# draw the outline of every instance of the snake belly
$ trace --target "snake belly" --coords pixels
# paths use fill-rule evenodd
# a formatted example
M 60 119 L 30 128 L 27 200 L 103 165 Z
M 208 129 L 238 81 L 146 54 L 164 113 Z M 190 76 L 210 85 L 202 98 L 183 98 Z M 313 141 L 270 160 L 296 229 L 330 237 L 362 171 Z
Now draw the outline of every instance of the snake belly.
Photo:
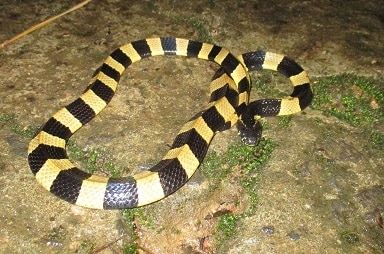
M 223 48 L 210 44 L 183 39 L 165 37 L 142 40 L 126 44 L 115 51 L 107 58 L 92 79 L 86 92 L 73 102 L 53 115 L 30 143 L 28 151 L 28 159 L 31 169 L 39 183 L 46 189 L 60 198 L 76 205 L 99 209 L 118 209 L 138 207 L 155 202 L 173 193 L 188 181 L 205 157 L 209 144 L 215 133 L 228 129 L 240 120 L 245 122 L 267 116 L 286 115 L 299 112 L 309 105 L 313 96 L 308 77 L 302 67 L 292 60 L 282 55 L 270 52 L 260 51 L 246 53 L 236 58 Z M 113 96 L 120 77 L 125 69 L 132 63 L 148 57 L 158 55 L 177 55 L 195 57 L 213 61 L 221 65 L 210 85 L 211 100 L 204 111 L 198 113 L 182 126 L 170 149 L 160 162 L 149 170 L 133 176 L 117 178 L 108 178 L 89 174 L 75 167 L 70 161 L 66 153 L 65 146 L 71 135 L 94 117 L 106 106 Z M 281 99 L 265 99 L 252 102 L 248 105 L 250 87 L 248 71 L 268 69 L 280 72 L 291 80 L 294 90 L 289 97 Z M 240 118 L 245 111 L 248 118 Z
M 162 37 L 164 38 L 150 38 L 129 43 L 115 50 L 104 62 L 92 79 L 86 91 L 77 99 L 53 115 L 31 141 L 28 148 L 28 159 L 30 167 L 38 182 L 46 189 L 58 197 L 73 204 L 90 208 L 103 209 L 120 209 L 137 207 L 152 203 L 169 195 L 181 187 L 192 175 L 205 157 L 209 144 L 215 133 L 235 124 L 238 118 L 237 109 L 245 107 L 248 102 L 248 95 L 250 86 L 248 73 L 245 68 L 236 57 L 231 54 L 227 49 L 210 44 L 178 38 Z M 109 178 L 90 174 L 79 169 L 69 160 L 65 148 L 68 140 L 76 131 L 102 111 L 110 101 L 113 96 L 120 78 L 125 69 L 132 63 L 148 57 L 159 55 L 176 55 L 194 57 L 214 61 L 224 68 L 226 74 L 218 79 L 225 81 L 225 89 L 217 88 L 224 91 L 224 95 L 208 104 L 205 110 L 199 113 L 182 126 L 170 149 L 160 162 L 149 170 L 133 176 L 117 178 Z

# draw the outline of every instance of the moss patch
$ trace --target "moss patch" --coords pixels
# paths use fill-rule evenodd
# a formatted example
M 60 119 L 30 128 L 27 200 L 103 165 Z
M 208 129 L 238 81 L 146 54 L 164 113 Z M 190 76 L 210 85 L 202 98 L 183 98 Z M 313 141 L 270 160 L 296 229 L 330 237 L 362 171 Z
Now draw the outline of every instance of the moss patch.
M 16 115 L 12 113 L 6 113 L 8 112 L 4 113 L 0 113 L 0 126 L 2 129 L 6 129 L 12 133 L 15 134 L 20 137 L 32 138 L 39 128 L 37 125 L 26 127 L 19 123 L 19 121 Z
M 100 149 L 96 148 L 92 148 L 88 150 L 85 150 L 80 147 L 75 139 L 70 139 L 68 143 L 67 148 L 69 151 L 69 157 L 80 162 L 83 166 L 84 170 L 89 173 L 93 173 L 97 170 L 101 169 L 103 173 L 111 177 L 117 177 L 121 176 L 122 172 L 121 168 L 112 162 L 112 156 L 108 153 Z
M 236 234 L 236 230 L 239 223 L 240 217 L 240 216 L 230 213 L 232 214 L 226 214 L 220 217 L 217 224 L 215 234 L 216 244 L 219 249 L 227 240 L 228 240 Z
M 383 84 L 384 80 L 376 80 L 372 78 L 359 76 L 352 74 L 343 74 L 339 75 L 319 78 L 313 87 L 315 95 L 312 104 L 314 109 L 323 111 L 344 121 L 354 126 L 359 126 L 372 127 L 383 121 L 384 121 L 384 112 L 383 108 L 384 104 L 384 91 Z
M 222 181 L 226 181 L 228 174 L 235 171 L 242 187 L 248 196 L 249 203 L 245 212 L 237 214 L 231 213 L 221 216 L 218 221 L 214 233 L 217 247 L 219 248 L 227 241 L 236 234 L 238 226 L 241 222 L 241 219 L 247 216 L 251 216 L 255 213 L 258 201 L 257 190 L 260 179 L 260 171 L 270 157 L 277 145 L 269 139 L 262 139 L 258 147 L 250 147 L 240 143 L 235 144 L 230 146 L 224 154 L 211 153 L 205 160 L 200 169 L 203 175 L 207 177 L 211 183 L 211 189 L 214 189 L 218 187 Z

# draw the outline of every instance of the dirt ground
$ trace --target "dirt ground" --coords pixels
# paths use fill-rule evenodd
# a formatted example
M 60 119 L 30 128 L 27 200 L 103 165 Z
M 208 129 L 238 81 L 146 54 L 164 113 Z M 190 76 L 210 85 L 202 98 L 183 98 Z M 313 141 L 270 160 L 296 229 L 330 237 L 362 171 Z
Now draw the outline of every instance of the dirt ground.
M 95 1 L 0 49 L 0 147 L 0 253 L 131 253 L 126 246 L 133 243 L 142 253 L 384 253 L 384 230 L 381 218 L 384 214 L 384 153 L 382 148 L 373 148 L 365 128 L 351 125 L 312 107 L 293 117 L 288 128 L 277 128 L 278 119 L 267 119 L 270 126 L 263 134 L 279 144 L 262 171 L 257 191 L 259 201 L 256 214 L 241 219 L 233 236 L 219 244 L 214 234 L 218 221 L 209 217 L 224 207 L 236 211 L 247 198 L 235 180 L 227 179 L 217 191 L 208 192 L 209 180 L 199 173 L 177 193 L 143 209 L 152 215 L 149 223 L 145 218 L 136 217 L 134 233 L 130 232 L 121 211 L 99 211 L 74 206 L 58 199 L 45 190 L 35 181 L 27 163 L 27 147 L 30 140 L 29 128 L 43 125 L 52 114 L 78 97 L 84 90 L 92 74 L 115 48 L 132 41 L 150 37 L 168 36 L 208 41 L 228 48 L 235 54 L 261 49 L 288 55 L 302 65 L 316 87 L 316 81 L 325 76 L 347 73 L 383 80 L 384 64 L 384 6 L 381 0 L 367 1 L 255 1 L 220 1 L 210 0 L 188 1 L 117 0 Z M 111 155 L 116 165 L 137 170 L 140 166 L 158 161 L 167 150 L 167 146 L 185 121 L 204 106 L 208 100 L 208 85 L 217 66 L 201 60 L 178 57 L 159 57 L 136 63 L 127 71 L 112 102 L 100 115 L 73 136 L 83 151 L 98 148 Z M 68 9 L 75 4 L 70 1 L 17 1 L 3 0 L 0 4 L 0 43 L 36 24 Z M 239 139 L 234 128 L 216 136 L 209 151 L 221 153 Z M 384 133 L 384 123 L 375 123 L 375 131 Z

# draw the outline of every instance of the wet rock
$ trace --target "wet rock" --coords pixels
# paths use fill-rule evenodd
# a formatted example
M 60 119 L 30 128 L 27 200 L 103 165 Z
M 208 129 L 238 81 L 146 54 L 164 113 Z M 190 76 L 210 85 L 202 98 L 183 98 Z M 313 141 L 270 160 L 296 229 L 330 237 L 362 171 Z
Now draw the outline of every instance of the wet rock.
M 358 150 L 354 144 L 342 139 L 337 139 L 339 140 L 334 139 L 336 140 L 325 141 L 327 142 L 321 146 L 318 150 L 318 154 L 322 156 L 323 157 L 336 162 L 343 163 L 348 164 L 346 165 L 356 164 L 361 161 L 363 157 L 363 153 Z M 334 150 L 330 151 L 327 147 L 331 147 L 335 148 Z
M 363 189 L 357 194 L 357 198 L 360 204 L 365 208 L 372 210 L 376 209 L 383 210 L 384 210 L 384 186 L 382 185 L 376 185 L 369 188 Z
M 20 139 L 13 135 L 9 135 L 5 140 L 10 146 L 13 152 L 17 155 L 21 157 L 24 157 L 26 153 L 26 149 L 27 150 L 25 142 L 21 141 Z
M 343 200 L 336 199 L 332 201 L 332 215 L 335 220 L 339 223 L 346 223 L 350 215 L 350 205 L 343 201 Z
M 187 183 L 187 185 L 196 187 L 201 185 L 204 181 L 205 180 L 203 175 L 202 174 L 198 169 L 189 180 Z

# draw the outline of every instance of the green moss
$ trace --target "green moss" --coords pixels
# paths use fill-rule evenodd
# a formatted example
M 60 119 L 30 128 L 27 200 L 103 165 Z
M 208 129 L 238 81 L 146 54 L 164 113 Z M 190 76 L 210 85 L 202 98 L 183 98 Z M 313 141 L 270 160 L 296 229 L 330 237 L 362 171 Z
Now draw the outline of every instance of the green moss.
M 355 84 L 365 91 L 367 93 L 372 97 L 376 99 L 380 105 L 384 105 L 384 93 L 383 84 L 384 80 L 376 80 L 372 78 L 360 76 L 352 75 L 352 78 L 355 79 Z
M 118 177 L 122 175 L 122 171 L 121 168 L 116 165 L 112 162 L 110 161 L 106 161 L 104 164 L 105 169 L 108 171 L 110 176 L 113 177 Z
M 278 124 L 280 128 L 285 128 L 289 127 L 292 119 L 292 115 L 287 115 L 289 116 L 283 116 L 279 117 L 279 122 Z
M 216 247 L 219 249 L 223 247 L 227 241 L 235 235 L 242 218 L 253 215 L 256 210 L 259 198 L 257 194 L 257 190 L 260 180 L 260 176 L 259 172 L 268 160 L 277 146 L 272 140 L 262 138 L 258 146 L 254 147 L 247 146 L 241 143 L 240 142 L 229 146 L 226 152 L 220 155 L 214 152 L 210 153 L 206 158 L 200 168 L 201 173 L 208 178 L 211 186 L 210 189 L 216 189 L 222 181 L 226 181 L 228 178 L 228 174 L 232 173 L 236 174 L 242 187 L 248 196 L 248 208 L 242 213 L 234 214 L 232 213 L 221 216 L 218 221 L 214 233 L 216 241 Z M 234 167 L 241 171 L 242 172 L 234 172 Z
M 122 253 L 125 254 L 134 254 L 138 253 L 138 246 L 135 244 L 128 243 L 124 243 L 122 249 Z
M 135 234 L 134 231 L 136 226 L 135 223 L 136 220 L 140 221 L 140 224 L 145 227 L 151 229 L 155 229 L 154 222 L 154 215 L 155 211 L 150 207 L 149 206 L 144 208 L 142 207 L 135 208 L 129 209 L 123 209 L 122 212 L 124 220 L 124 223 L 127 225 L 130 232 L 133 236 Z
M 0 113 L 0 123 L 6 123 L 15 119 L 17 117 L 14 114 L 10 113 Z
M 224 179 L 229 172 L 229 167 L 224 167 L 226 168 L 222 169 L 222 165 L 224 160 L 224 158 L 220 156 L 215 152 L 213 152 L 206 156 L 206 157 L 203 163 L 200 167 L 200 169 L 201 173 L 212 181 L 213 181 L 214 186 L 215 185 L 220 181 Z
M 246 167 L 248 173 L 250 173 L 256 169 L 264 164 L 269 158 L 276 146 L 270 139 L 262 139 L 259 144 L 259 145 L 255 147 L 247 146 L 241 143 L 240 142 L 229 146 L 228 150 L 223 154 L 218 155 L 217 153 L 213 152 L 207 156 L 200 168 L 201 173 L 211 180 L 220 181 L 226 178 L 228 174 L 232 169 L 233 167 L 241 165 Z
M 135 219 L 137 216 L 141 217 L 143 213 L 143 209 L 141 208 L 135 208 L 133 209 L 126 209 L 122 210 L 124 224 L 127 226 L 127 231 L 129 232 L 125 232 L 125 235 L 130 235 L 131 240 L 134 241 L 138 238 L 136 231 L 136 228 Z M 137 253 L 137 245 L 131 242 L 131 241 L 129 242 L 125 242 L 124 241 L 122 250 L 123 252 L 128 254 L 133 253 Z
M 86 158 L 86 154 L 78 144 L 76 140 L 74 139 L 70 139 L 67 144 L 67 149 L 69 150 L 71 158 L 75 160 L 85 160 Z
M 359 238 L 357 234 L 358 233 L 350 232 L 346 232 L 342 234 L 341 238 L 343 241 L 344 242 L 350 244 L 355 244 L 359 242 Z
M 139 208 L 137 209 L 124 209 L 122 212 L 124 220 L 124 224 L 128 226 L 129 234 L 134 236 L 137 237 L 137 236 L 135 233 L 135 226 L 136 228 L 135 221 L 135 217 L 137 214 L 137 213 L 141 212 L 141 209 Z
M 383 109 L 384 103 L 384 90 L 382 86 L 383 80 L 376 80 L 372 78 L 358 76 L 351 74 L 343 74 L 340 75 L 325 77 L 319 79 L 313 86 L 315 96 L 312 103 L 314 109 L 321 110 L 350 124 L 356 126 L 373 126 L 378 123 L 384 121 L 384 113 Z
M 238 225 L 241 219 L 247 216 L 252 216 L 256 210 L 258 201 L 257 190 L 260 179 L 260 174 L 258 174 L 262 167 L 269 159 L 277 145 L 269 139 L 265 139 L 263 138 L 257 147 L 252 147 L 239 143 L 229 146 L 228 150 L 223 154 L 213 153 L 209 154 L 200 168 L 201 173 L 208 178 L 211 184 L 211 189 L 215 189 L 221 182 L 228 180 L 227 175 L 234 172 L 232 171 L 235 167 L 241 170 L 239 180 L 242 187 L 248 195 L 248 200 L 249 204 L 247 209 L 244 213 L 236 214 L 227 214 L 220 217 L 214 233 L 216 238 L 218 249 L 228 240 L 235 235 Z
M 376 148 L 382 150 L 384 150 L 384 133 L 372 132 L 370 137 L 372 142 L 375 147 Z
M 143 215 L 143 208 L 135 208 L 133 209 L 124 209 L 122 213 L 123 213 L 123 216 L 125 224 L 129 226 L 131 231 L 133 232 L 135 228 L 135 218 L 138 217 L 142 217 Z
M 258 195 L 256 193 L 257 188 L 260 180 L 259 177 L 255 176 L 250 176 L 241 180 L 241 185 L 246 191 L 249 197 L 249 205 L 247 210 L 244 214 L 244 215 L 249 216 L 253 215 L 255 212 L 259 199 Z
M 171 19 L 178 24 L 186 24 L 191 27 L 196 31 L 198 36 L 198 40 L 204 42 L 213 43 L 213 39 L 210 34 L 208 29 L 206 27 L 206 22 L 201 20 L 198 18 L 194 16 L 170 16 Z
M 88 239 L 86 239 L 82 241 L 80 245 L 80 250 L 85 253 L 92 253 L 92 250 L 93 252 L 96 246 L 96 243 Z
M 219 248 L 228 240 L 236 234 L 236 230 L 239 223 L 240 217 L 240 216 L 230 213 L 231 214 L 226 214 L 220 217 L 217 224 L 214 234 L 216 242 L 216 244 Z
M 269 159 L 272 153 L 278 145 L 275 143 L 270 139 L 262 139 L 257 147 L 253 147 L 245 146 L 244 147 L 243 151 L 245 155 L 239 162 L 241 162 L 246 163 L 246 167 L 248 171 L 245 173 L 248 174 L 253 173 L 254 171 L 265 164 Z
M 88 153 L 87 163 L 85 169 L 86 172 L 91 173 L 95 173 L 93 172 L 97 170 L 97 163 L 100 156 L 102 156 L 101 152 L 96 148 L 92 148 Z
M 384 150 L 384 133 L 380 131 L 381 125 L 384 121 L 384 79 L 377 80 L 372 78 L 359 76 L 351 74 L 343 74 L 334 76 L 320 78 L 313 86 L 315 96 L 312 103 L 314 109 L 322 111 L 354 126 L 364 129 L 367 136 L 371 140 L 373 148 Z
M 255 73 L 251 73 L 252 76 L 251 81 L 252 91 L 258 94 L 264 98 L 279 98 L 286 97 L 289 95 L 282 91 L 283 86 L 279 83 L 287 83 L 288 78 L 287 80 L 283 75 L 282 75 L 274 71 L 268 70 L 264 70 L 257 73 L 257 77 Z M 276 86 L 274 85 L 272 84 L 276 84 Z
M 56 243 L 63 242 L 65 239 L 67 235 L 67 231 L 63 226 L 59 226 L 54 228 L 49 232 L 47 234 L 47 241 L 54 244 Z
M 70 139 L 67 146 L 69 153 L 70 158 L 78 161 L 82 164 L 85 171 L 89 173 L 93 173 L 97 170 L 101 169 L 111 177 L 118 177 L 122 175 L 122 170 L 116 165 L 111 161 L 111 156 L 106 152 L 96 148 L 93 148 L 87 151 L 83 150 L 78 144 L 75 139 Z
M 12 113 L 0 113 L 0 127 L 3 129 L 7 129 L 12 133 L 17 135 L 18 136 L 28 138 L 33 138 L 34 134 L 37 132 L 40 127 L 38 126 L 31 126 L 27 127 L 22 125 L 19 123 L 16 115 Z
M 127 231 L 124 235 L 130 235 L 130 242 L 125 242 L 123 245 L 123 253 L 137 253 L 138 247 L 134 242 L 138 237 L 136 230 L 136 222 L 139 221 L 141 225 L 151 230 L 155 230 L 153 219 L 154 218 L 153 211 L 150 207 L 143 208 L 142 206 L 137 208 L 129 209 L 123 209 L 122 212 L 124 225 L 128 226 L 127 227 Z
M 249 206 L 247 210 L 243 215 L 248 216 L 254 214 L 258 202 L 257 189 L 259 181 L 259 177 L 256 170 L 260 169 L 267 162 L 277 145 L 269 139 L 262 139 L 260 143 L 257 147 L 252 147 L 239 143 L 230 146 L 226 153 L 219 155 L 213 152 L 207 156 L 200 169 L 203 175 L 209 178 L 212 190 L 216 188 L 220 183 L 222 181 L 227 179 L 227 175 L 232 171 L 234 167 L 244 168 L 246 170 L 242 174 L 240 181 L 241 185 L 246 192 L 249 198 Z

